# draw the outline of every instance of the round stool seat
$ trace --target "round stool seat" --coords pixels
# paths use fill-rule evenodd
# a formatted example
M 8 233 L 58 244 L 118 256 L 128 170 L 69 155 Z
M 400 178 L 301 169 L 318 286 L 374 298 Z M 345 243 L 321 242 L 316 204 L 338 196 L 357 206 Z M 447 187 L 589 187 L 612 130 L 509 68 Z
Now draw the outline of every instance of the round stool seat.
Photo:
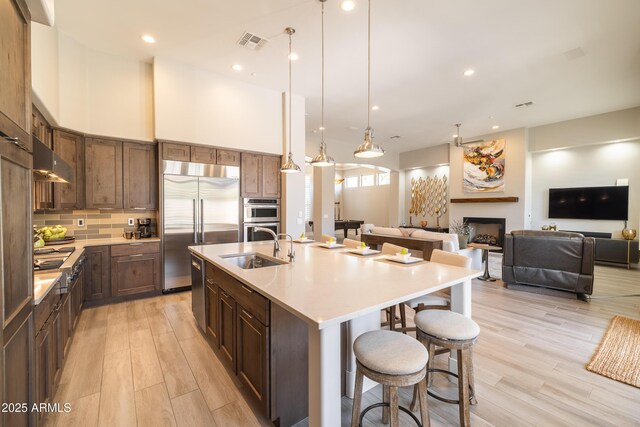
M 383 330 L 365 332 L 357 338 L 353 345 L 353 350 L 358 361 L 370 370 L 389 375 L 405 375 L 417 372 L 426 367 L 429 356 L 425 347 L 417 340 L 407 335 L 398 332 Z
M 437 338 L 451 340 L 467 340 L 476 338 L 480 332 L 480 328 L 476 322 L 469 318 L 461 314 L 445 310 L 425 310 L 417 313 L 413 319 L 418 329 L 427 334 Z
M 433 295 L 427 295 L 419 297 L 406 301 L 405 304 L 412 308 L 417 308 L 421 304 L 428 306 L 449 306 L 449 299 Z

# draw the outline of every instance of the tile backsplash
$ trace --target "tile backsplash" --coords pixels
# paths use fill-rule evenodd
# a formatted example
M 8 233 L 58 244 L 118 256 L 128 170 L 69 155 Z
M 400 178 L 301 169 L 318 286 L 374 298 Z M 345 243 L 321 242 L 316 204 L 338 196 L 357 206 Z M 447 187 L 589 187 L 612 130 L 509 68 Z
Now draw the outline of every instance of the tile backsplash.
M 50 213 L 33 215 L 33 223 L 35 227 L 62 225 L 67 228 L 67 236 L 75 236 L 76 240 L 97 239 L 103 238 L 122 237 L 124 231 L 135 231 L 137 228 L 137 218 L 151 218 L 151 227 L 153 235 L 157 237 L 157 222 L 158 212 L 154 210 L 145 211 L 135 210 L 110 209 L 108 210 L 77 210 L 66 212 Z M 85 226 L 81 227 L 77 226 L 78 219 L 84 219 Z M 128 218 L 134 218 L 134 226 L 128 226 L 127 224 Z

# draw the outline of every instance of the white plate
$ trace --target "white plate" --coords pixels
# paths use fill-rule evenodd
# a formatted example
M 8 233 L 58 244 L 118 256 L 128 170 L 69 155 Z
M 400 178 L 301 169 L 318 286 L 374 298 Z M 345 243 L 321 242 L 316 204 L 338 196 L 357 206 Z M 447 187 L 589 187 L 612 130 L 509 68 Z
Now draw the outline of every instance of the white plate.
M 411 256 L 405 259 L 405 258 L 397 256 L 393 255 L 395 256 L 388 256 L 387 258 L 388 260 L 396 262 L 405 264 L 409 264 L 419 262 L 424 260 L 422 258 L 412 257 Z
M 303 238 L 298 238 L 300 239 L 295 239 L 294 242 L 301 243 L 308 243 L 315 242 L 315 240 L 307 238 L 301 239 Z
M 330 246 L 325 243 L 321 243 L 323 244 L 319 244 L 318 246 L 329 249 L 332 249 L 345 247 L 345 245 L 343 244 L 335 244 L 331 246 Z
M 347 252 L 352 253 L 357 255 L 366 256 L 372 255 L 379 254 L 381 251 L 369 249 L 367 252 L 364 252 L 360 249 L 355 249 L 351 248 L 353 249 L 348 249 Z

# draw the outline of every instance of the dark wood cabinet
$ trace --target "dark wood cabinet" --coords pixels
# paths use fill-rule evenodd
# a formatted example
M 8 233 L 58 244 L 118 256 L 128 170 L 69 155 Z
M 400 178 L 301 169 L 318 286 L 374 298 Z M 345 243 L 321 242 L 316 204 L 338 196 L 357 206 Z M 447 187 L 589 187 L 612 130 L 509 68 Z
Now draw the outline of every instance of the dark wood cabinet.
M 123 163 L 123 201 L 125 209 L 157 209 L 158 205 L 158 170 L 157 145 L 153 144 L 144 144 L 124 142 L 122 159 Z
M 163 142 L 162 145 L 162 160 L 169 160 L 182 161 L 189 162 L 191 154 L 190 146 L 185 144 L 177 144 L 173 143 Z
M 62 327 L 61 304 L 59 303 L 55 308 L 53 313 L 51 315 L 51 320 L 50 322 L 51 326 L 52 356 L 51 367 L 52 365 L 52 384 L 53 384 L 51 397 L 52 398 L 61 375 L 64 357 L 64 345 Z
M 139 254 L 123 256 L 116 256 L 111 258 L 111 270 L 112 296 L 117 297 L 153 291 L 159 289 L 160 279 L 159 275 L 160 271 L 160 253 L 152 253 L 150 254 Z
M 3 334 L 3 344 L 0 359 L 2 366 L 2 382 L 0 386 L 0 402 L 32 403 L 35 396 L 30 399 L 30 394 L 34 371 L 32 362 L 34 349 L 33 314 L 29 311 L 27 317 L 20 323 L 12 334 Z M 31 417 L 30 412 L 2 412 L 2 426 L 27 426 Z
M 266 156 L 262 156 L 262 197 L 271 197 L 280 198 L 281 174 L 280 170 L 281 166 L 280 156 Z
M 48 319 L 37 333 L 35 339 L 35 354 L 34 358 L 35 364 L 35 385 L 34 402 L 41 403 L 47 403 L 53 393 L 55 356 L 54 358 L 55 349 L 52 337 L 52 324 Z M 42 420 L 45 412 L 35 414 L 39 425 Z
M 219 342 L 220 354 L 223 362 L 236 374 L 236 304 L 234 299 L 227 294 L 224 290 L 220 289 L 219 298 Z
M 214 148 L 203 146 L 190 146 L 190 161 L 195 163 L 216 164 L 217 158 L 216 153 L 216 149 Z
M 215 272 L 213 267 L 210 263 L 206 263 L 205 274 L 206 297 L 205 304 L 207 316 L 206 318 L 207 332 L 206 334 L 209 341 L 215 348 L 219 348 L 220 344 L 219 337 L 219 288 L 215 280 Z
M 236 151 L 220 149 L 217 149 L 216 158 L 216 162 L 218 165 L 235 166 L 240 166 L 240 152 Z
M 33 195 L 33 210 L 39 210 L 54 209 L 54 201 L 53 197 L 54 183 L 43 181 L 37 181 L 33 180 L 33 186 L 34 190 Z M 32 135 L 38 139 L 48 147 L 52 149 L 53 139 L 53 129 L 39 111 L 33 105 L 32 110 Z
M 54 209 L 67 210 L 75 210 L 84 209 L 85 205 L 85 192 L 84 161 L 85 157 L 84 148 L 84 140 L 83 135 L 57 129 L 53 131 L 53 151 L 61 157 L 75 172 L 75 178 L 74 182 L 66 184 L 57 184 L 54 188 Z
M 110 246 L 97 246 L 86 248 L 87 258 L 85 265 L 85 275 L 84 279 L 85 285 L 85 300 L 90 301 L 103 300 L 109 298 L 111 294 L 110 272 L 111 266 Z
M 262 155 L 247 153 L 242 153 L 241 158 L 241 197 L 262 197 Z
M 71 302 L 72 298 L 69 293 L 63 295 L 63 298 L 61 299 L 60 320 L 60 328 L 61 326 L 60 338 L 62 345 L 62 351 L 63 359 L 65 355 L 66 356 L 73 328 L 72 329 L 73 324 L 71 321 Z
M 86 201 L 85 205 L 87 209 L 101 209 L 106 208 L 121 209 L 123 206 L 123 180 L 122 157 L 122 142 L 104 139 L 88 138 L 85 141 L 85 171 Z
M 30 41 L 30 16 L 28 8 L 24 0 L 0 0 L 0 53 L 0 102 L 0 132 L 5 136 L 16 139 L 16 143 L 21 144 L 31 152 L 31 64 Z
M 245 384 L 249 392 L 259 403 L 266 413 L 268 413 L 269 405 L 269 328 L 256 319 L 253 315 L 240 305 L 237 305 L 237 312 L 236 325 L 237 331 L 236 336 L 237 344 L 237 374 L 241 382 Z

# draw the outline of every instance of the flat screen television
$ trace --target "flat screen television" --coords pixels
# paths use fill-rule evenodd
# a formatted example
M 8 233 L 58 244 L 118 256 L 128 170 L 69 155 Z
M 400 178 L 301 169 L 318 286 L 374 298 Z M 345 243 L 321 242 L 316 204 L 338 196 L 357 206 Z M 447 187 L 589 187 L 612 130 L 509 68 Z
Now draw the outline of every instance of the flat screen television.
M 554 218 L 587 219 L 604 220 L 628 220 L 629 186 L 611 186 L 609 187 L 593 187 L 575 188 L 549 189 L 549 205 L 548 218 Z

